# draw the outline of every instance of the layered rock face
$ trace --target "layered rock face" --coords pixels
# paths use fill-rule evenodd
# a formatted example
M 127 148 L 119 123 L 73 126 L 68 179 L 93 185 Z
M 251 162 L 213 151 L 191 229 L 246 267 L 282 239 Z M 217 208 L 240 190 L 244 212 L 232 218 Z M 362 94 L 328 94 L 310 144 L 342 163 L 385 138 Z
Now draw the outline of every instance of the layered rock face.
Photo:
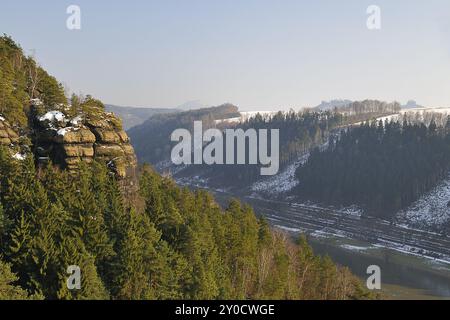
M 14 128 L 4 116 L 0 115 L 0 144 L 9 148 L 12 157 L 21 160 L 26 159 L 28 152 L 33 152 L 38 165 L 45 165 L 50 162 L 63 169 L 75 174 L 81 163 L 91 163 L 95 160 L 105 163 L 112 172 L 122 181 L 122 185 L 128 187 L 135 185 L 137 162 L 134 150 L 130 143 L 128 136 L 122 128 L 121 120 L 111 113 L 107 113 L 102 108 L 91 112 L 81 112 L 76 115 L 71 115 L 62 108 L 58 110 L 39 112 L 41 105 L 31 105 L 30 119 L 27 127 Z M 129 191 L 134 188 L 125 188 Z
M 10 146 L 18 143 L 19 141 L 19 135 L 13 129 L 9 124 L 4 117 L 0 116 L 0 145 Z
M 71 118 L 60 111 L 51 111 L 36 117 L 36 124 L 33 136 L 34 147 L 38 163 L 45 164 L 50 160 L 63 169 L 75 172 L 81 162 L 91 163 L 95 160 L 105 162 L 112 171 L 120 178 L 127 178 L 134 177 L 137 163 L 134 150 L 129 141 L 127 134 L 122 130 L 120 120 L 111 113 L 101 112 L 91 115 L 79 115 Z

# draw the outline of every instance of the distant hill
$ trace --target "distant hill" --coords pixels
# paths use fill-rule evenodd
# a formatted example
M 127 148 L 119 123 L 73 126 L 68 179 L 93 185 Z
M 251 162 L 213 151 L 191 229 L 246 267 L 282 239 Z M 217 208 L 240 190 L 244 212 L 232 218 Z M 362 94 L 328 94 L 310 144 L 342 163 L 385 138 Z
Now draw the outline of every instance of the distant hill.
M 313 110 L 318 111 L 325 111 L 332 110 L 335 108 L 342 109 L 346 109 L 344 108 L 348 107 L 354 103 L 352 100 L 342 99 L 333 99 L 335 100 L 326 101 L 322 101 L 321 104 L 320 104 L 313 108 Z M 418 104 L 417 103 L 417 102 L 413 100 L 409 100 L 406 104 L 400 106 L 403 109 L 425 108 L 424 107 Z M 365 101 L 369 101 L 371 100 L 367 100 Z
M 156 114 L 162 114 L 183 111 L 197 110 L 210 107 L 201 102 L 200 100 L 192 100 L 194 101 L 189 101 L 177 106 L 169 108 L 136 107 L 130 106 L 121 106 L 109 104 L 105 105 L 105 109 L 109 112 L 112 112 L 118 116 L 122 119 L 124 129 L 127 130 L 135 126 L 139 125 L 143 123 L 148 119 Z
M 335 100 L 327 101 L 323 101 L 317 106 L 313 108 L 314 110 L 321 111 L 325 111 L 332 110 L 335 108 L 339 108 L 347 106 L 353 102 L 354 101 L 349 100 L 337 99 L 333 99 Z
M 174 108 L 156 108 L 134 107 L 123 106 L 109 105 L 104 105 L 107 112 L 112 112 L 118 116 L 122 119 L 124 129 L 127 130 L 137 125 L 142 124 L 146 120 L 156 114 L 177 112 L 178 110 Z
M 422 106 L 417 104 L 416 101 L 412 100 L 409 100 L 406 104 L 401 106 L 403 110 L 404 109 L 408 109 L 421 108 L 425 108 Z
M 182 104 L 174 108 L 182 111 L 186 111 L 200 109 L 211 107 L 210 106 L 203 103 L 199 100 L 192 100 L 194 101 L 189 101 Z

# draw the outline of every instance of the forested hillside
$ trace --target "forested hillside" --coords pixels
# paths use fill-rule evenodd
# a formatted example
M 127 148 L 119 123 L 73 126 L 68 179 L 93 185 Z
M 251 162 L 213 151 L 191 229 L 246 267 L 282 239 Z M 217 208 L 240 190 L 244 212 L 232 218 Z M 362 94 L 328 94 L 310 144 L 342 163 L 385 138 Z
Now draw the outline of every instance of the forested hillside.
M 223 128 L 230 129 L 256 130 L 265 129 L 269 131 L 273 129 L 279 129 L 279 160 L 280 170 L 298 160 L 299 157 L 308 153 L 310 149 L 327 143 L 329 137 L 332 132 L 349 125 L 362 121 L 392 114 L 393 110 L 397 110 L 397 104 L 378 101 L 366 100 L 361 102 L 356 102 L 347 107 L 330 111 L 315 111 L 308 109 L 297 112 L 292 110 L 287 112 L 279 112 L 272 115 L 264 115 L 258 114 L 242 122 L 236 123 L 221 123 Z M 239 165 L 191 165 L 176 173 L 176 177 L 200 177 L 212 187 L 247 187 L 259 179 L 263 178 L 260 174 L 261 165 Z M 168 147 L 163 153 L 166 160 L 171 154 Z M 141 152 L 141 145 L 134 143 L 137 153 Z M 226 149 L 224 145 L 224 154 L 226 154 Z
M 96 163 L 81 168 L 77 178 L 50 166 L 36 172 L 32 158 L 21 161 L 12 159 L 5 150 L 0 150 L 0 234 L 2 268 L 11 269 L 18 278 L 8 272 L 0 274 L 0 297 L 24 297 L 24 291 L 50 299 L 215 299 L 219 298 L 256 299 L 270 298 L 279 299 L 340 299 L 368 297 L 359 282 L 347 269 L 336 267 L 330 259 L 316 257 L 303 239 L 295 245 L 285 235 L 270 230 L 266 222 L 257 219 L 251 208 L 233 200 L 226 210 L 221 210 L 209 193 L 200 191 L 195 193 L 179 188 L 170 179 L 164 179 L 148 168 L 144 168 L 140 180 L 140 192 L 132 199 L 124 199 L 114 177 L 109 174 L 106 166 Z M 79 265 L 83 273 L 82 290 L 68 290 L 66 286 L 66 268 L 70 265 Z M 13 282 L 15 286 L 3 289 L 1 284 Z
M 390 103 L 382 101 L 376 100 L 364 100 L 362 101 L 355 101 L 337 108 L 339 112 L 349 115 L 374 114 L 382 115 L 383 114 L 394 114 L 399 112 L 401 108 L 400 103 L 396 102 L 392 102 Z
M 341 205 L 357 204 L 363 207 L 367 214 L 382 217 L 392 217 L 394 213 L 410 204 L 437 184 L 442 178 L 446 177 L 450 166 L 450 119 L 445 127 L 437 127 L 433 120 L 427 128 L 423 123 L 375 122 L 367 122 L 359 127 L 353 128 L 343 133 L 337 141 L 331 140 L 326 150 L 315 150 L 304 165 L 299 168 L 296 174 L 300 182 L 297 192 L 300 196 L 320 202 Z
M 266 129 L 270 132 L 271 129 L 279 129 L 279 141 L 280 148 L 279 161 L 281 169 L 287 164 L 297 159 L 299 155 L 305 153 L 314 145 L 319 145 L 325 142 L 331 130 L 343 124 L 346 120 L 344 116 L 338 113 L 328 112 L 297 112 L 291 111 L 289 112 L 279 112 L 273 115 L 264 116 L 259 114 L 241 123 L 233 124 L 228 124 L 227 128 L 248 130 L 246 129 L 256 129 L 254 130 Z M 227 186 L 240 187 L 247 186 L 261 177 L 260 172 L 261 164 L 249 165 L 251 164 L 241 165 L 235 164 L 233 165 L 201 165 L 189 166 L 179 175 L 196 175 L 200 174 L 208 179 L 209 183 L 214 186 Z M 224 153 L 226 156 L 226 146 L 224 146 Z M 270 154 L 270 145 L 267 146 Z
M 67 102 L 62 85 L 58 82 L 37 64 L 33 58 L 25 56 L 21 48 L 9 37 L 5 36 L 0 37 L 0 114 L 7 118 L 12 125 L 23 126 L 27 124 L 27 115 L 30 99 L 38 98 L 47 106 L 54 107 L 60 104 Z
M 67 98 L 61 85 L 30 58 L 25 57 L 21 48 L 6 36 L 0 38 L 0 179 L 0 299 L 287 299 L 356 299 L 373 297 L 349 271 L 334 264 L 329 258 L 316 256 L 302 237 L 296 244 L 284 234 L 271 230 L 265 221 L 257 218 L 251 208 L 233 200 L 225 210 L 220 208 L 209 193 L 201 191 L 194 192 L 177 187 L 171 179 L 163 178 L 146 165 L 139 170 L 138 177 L 129 174 L 118 165 L 135 168 L 134 155 L 118 118 L 105 112 L 101 102 L 89 96 Z M 72 265 L 80 266 L 82 276 L 81 290 L 69 290 L 66 284 L 67 268 Z M 59 161 L 58 155 L 63 156 L 64 166 Z M 41 156 L 43 151 L 49 151 L 49 156 Z
M 239 116 L 238 108 L 230 104 L 225 104 L 220 106 L 182 112 L 165 114 L 159 114 L 152 117 L 139 126 L 131 128 L 128 132 L 133 142 L 139 161 L 153 164 L 170 159 L 171 149 L 174 145 L 170 138 L 173 131 L 180 128 L 188 129 L 192 131 L 194 121 L 202 121 L 204 129 L 215 127 L 215 120 L 237 117 Z

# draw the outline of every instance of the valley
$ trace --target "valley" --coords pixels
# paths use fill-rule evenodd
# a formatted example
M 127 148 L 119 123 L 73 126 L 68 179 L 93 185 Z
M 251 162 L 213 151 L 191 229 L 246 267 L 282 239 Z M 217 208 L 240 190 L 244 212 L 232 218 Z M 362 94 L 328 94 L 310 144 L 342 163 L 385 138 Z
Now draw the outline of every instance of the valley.
M 428 108 L 398 109 L 398 105 L 372 101 L 348 104 L 342 112 L 351 112 L 365 108 L 365 112 L 341 122 L 344 124 L 321 130 L 322 139 L 316 139 L 309 149 L 298 152 L 288 160 L 275 176 L 238 181 L 230 177 L 245 177 L 244 170 L 229 168 L 222 166 L 213 169 L 203 166 L 174 166 L 169 160 L 156 163 L 155 168 L 159 171 L 173 177 L 178 184 L 194 189 L 205 189 L 213 193 L 218 202 L 225 208 L 230 198 L 237 198 L 253 207 L 257 215 L 265 217 L 270 225 L 295 237 L 304 234 L 316 253 L 329 256 L 338 263 L 349 268 L 365 282 L 367 265 L 375 264 L 380 266 L 383 274 L 383 294 L 386 299 L 434 298 L 445 299 L 450 297 L 450 238 L 448 234 L 449 211 L 447 207 L 450 179 L 444 177 L 427 192 L 421 194 L 417 200 L 411 202 L 404 208 L 383 217 L 383 212 L 373 217 L 358 205 L 326 205 L 316 201 L 309 201 L 296 193 L 296 188 L 304 182 L 298 175 L 298 169 L 308 162 L 311 151 L 315 146 L 322 153 L 330 146 L 330 140 L 338 140 L 346 131 L 346 127 L 353 131 L 361 127 L 364 121 L 370 120 L 379 126 L 380 120 L 386 127 L 388 122 L 401 122 L 406 119 L 412 128 L 424 124 L 429 127 L 432 123 L 437 123 L 440 132 L 446 130 L 447 108 Z M 245 119 L 245 114 L 239 117 L 224 121 L 215 120 L 217 124 L 245 127 L 252 119 Z M 218 179 L 216 174 L 221 170 L 228 172 L 227 183 L 222 179 Z M 282 132 L 290 121 L 287 114 L 279 125 Z M 295 140 L 294 135 L 287 135 L 286 146 L 280 150 L 289 150 L 289 140 Z M 359 151 L 369 154 L 371 144 L 365 140 L 366 148 Z M 314 178 L 334 172 L 317 171 Z M 271 127 L 263 120 L 261 127 Z M 300 121 L 296 126 L 301 127 L 306 125 Z M 308 186 L 312 184 L 315 179 L 310 179 Z M 420 173 L 411 171 L 410 175 Z M 361 176 L 364 170 L 357 175 Z
M 314 249 L 316 253 L 328 255 L 337 262 L 350 268 L 352 272 L 365 279 L 365 268 L 371 264 L 380 265 L 383 276 L 383 288 L 387 298 L 412 298 L 414 293 L 421 292 L 429 298 L 450 298 L 450 236 L 409 228 L 403 225 L 395 224 L 379 219 L 371 219 L 363 218 L 350 212 L 329 209 L 316 206 L 291 203 L 284 201 L 269 200 L 246 196 L 238 199 L 253 206 L 256 214 L 264 216 L 273 226 L 287 232 L 296 237 L 300 234 L 306 234 L 309 242 Z M 231 197 L 238 195 L 209 190 L 213 192 L 218 202 L 225 206 Z
M 0 300 L 93 300 L 110 301 L 113 310 L 118 301 L 141 301 L 140 307 L 170 319 L 221 318 L 229 316 L 285 319 L 292 315 L 315 314 L 331 310 L 326 304 L 344 300 L 450 300 L 450 78 L 447 40 L 450 30 L 445 14 L 450 11 L 450 2 L 442 0 L 430 3 L 414 0 L 404 4 L 385 0 L 371 6 L 360 1 L 259 1 L 225 2 L 116 1 L 111 7 L 91 0 L 68 4 L 45 1 L 28 6 L 19 1 L 5 1 L 0 12 L 0 273 Z

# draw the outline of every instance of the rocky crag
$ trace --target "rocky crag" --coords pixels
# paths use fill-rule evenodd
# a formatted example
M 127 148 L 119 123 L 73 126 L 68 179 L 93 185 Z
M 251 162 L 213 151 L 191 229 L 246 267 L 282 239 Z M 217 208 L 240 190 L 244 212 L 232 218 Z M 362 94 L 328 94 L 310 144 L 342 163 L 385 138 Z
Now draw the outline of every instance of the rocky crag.
M 16 131 L 12 128 L 8 121 L 2 116 L 0 116 L 0 145 L 9 146 L 17 144 L 19 141 L 19 136 Z
M 22 161 L 29 153 L 33 153 L 38 166 L 46 165 L 50 162 L 62 169 L 67 170 L 72 173 L 76 173 L 81 162 L 90 163 L 96 160 L 106 163 L 108 167 L 119 179 L 134 183 L 135 174 L 137 163 L 135 154 L 128 137 L 121 125 L 121 121 L 113 114 L 99 109 L 89 112 L 74 113 L 68 106 L 61 106 L 57 109 L 48 111 L 39 100 L 35 99 L 30 103 L 30 113 L 27 127 L 12 126 L 4 116 L 0 116 L 0 145 L 7 146 L 11 152 L 12 157 Z
M 26 55 L 20 46 L 11 38 L 5 35 L 0 37 L 0 146 L 6 147 L 13 158 L 20 161 L 32 156 L 37 166 L 51 164 L 76 175 L 80 163 L 104 162 L 115 175 L 126 185 L 134 182 L 135 171 L 137 162 L 134 151 L 129 142 L 129 138 L 122 128 L 122 123 L 114 114 L 106 112 L 103 103 L 89 95 L 85 96 L 74 94 L 68 98 L 64 86 L 42 68 L 33 58 Z

